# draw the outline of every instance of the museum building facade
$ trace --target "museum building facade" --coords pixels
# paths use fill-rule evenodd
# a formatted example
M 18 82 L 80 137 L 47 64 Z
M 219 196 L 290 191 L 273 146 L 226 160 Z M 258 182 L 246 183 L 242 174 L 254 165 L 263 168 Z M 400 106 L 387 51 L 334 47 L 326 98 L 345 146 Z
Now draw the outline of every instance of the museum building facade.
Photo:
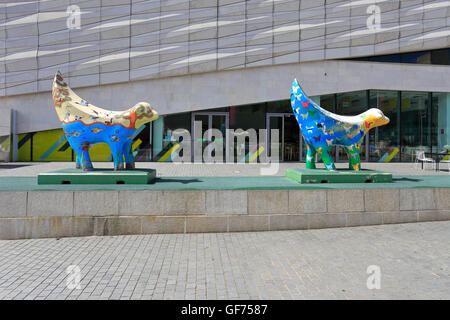
M 51 101 L 51 82 L 57 70 L 61 71 L 69 85 L 78 95 L 96 106 L 114 110 L 125 110 L 139 101 L 148 101 L 161 117 L 137 130 L 133 146 L 136 161 L 170 162 L 180 157 L 189 161 L 205 161 L 194 156 L 194 144 L 204 149 L 212 142 L 221 142 L 221 160 L 225 162 L 258 162 L 270 153 L 269 142 L 277 138 L 280 161 L 305 161 L 306 149 L 290 105 L 290 90 L 293 79 L 297 78 L 307 94 L 322 108 L 341 115 L 357 115 L 371 108 L 380 108 L 390 119 L 390 124 L 370 130 L 361 147 L 361 160 L 375 162 L 412 162 L 418 150 L 433 152 L 450 150 L 450 9 L 449 1 L 425 1 L 382 0 L 376 1 L 265 0 L 247 1 L 233 0 L 69 1 L 19 1 L 0 7 L 0 51 L 2 55 L 0 74 L 1 149 L 17 161 L 73 161 L 74 155 L 61 128 Z M 92 146 L 91 157 L 92 161 L 112 161 L 108 145 L 100 144 Z M 190 147 L 185 149 L 177 134 L 180 130 L 189 133 Z M 232 133 L 246 133 L 253 129 L 257 139 L 239 140 Z M 336 162 L 347 161 L 345 153 L 340 147 L 332 151 Z M 208 129 L 216 129 L 220 136 L 210 134 Z M 278 136 L 271 136 L 274 129 L 278 130 Z

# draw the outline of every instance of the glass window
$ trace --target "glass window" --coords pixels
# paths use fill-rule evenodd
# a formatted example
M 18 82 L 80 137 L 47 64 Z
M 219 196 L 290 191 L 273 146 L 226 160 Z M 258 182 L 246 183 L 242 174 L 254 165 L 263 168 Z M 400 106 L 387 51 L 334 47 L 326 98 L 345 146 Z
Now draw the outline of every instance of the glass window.
M 367 98 L 367 91 L 354 91 L 356 92 L 341 93 L 336 95 L 336 101 L 337 107 L 336 114 L 341 115 L 352 116 L 360 114 L 364 112 L 368 109 Z M 344 149 L 345 148 L 337 147 L 336 151 L 332 152 L 334 157 L 334 153 L 337 153 L 338 156 L 337 161 L 348 161 L 348 157 Z M 362 161 L 367 161 L 366 146 L 366 139 L 364 139 L 361 144 L 360 151 L 360 157 Z
M 444 49 L 442 50 L 436 50 L 432 51 L 431 58 L 431 62 L 432 64 L 443 65 L 450 65 L 450 49 Z
M 256 144 L 251 142 L 247 137 L 243 144 L 241 138 L 238 139 L 238 134 L 231 138 L 235 140 L 232 145 L 234 146 L 233 157 L 230 161 L 235 162 L 241 162 L 253 160 L 256 160 L 259 148 L 260 139 L 259 133 L 259 129 L 266 129 L 266 115 L 267 103 L 256 104 L 241 106 L 236 106 L 230 107 L 229 115 L 230 127 L 231 130 L 236 130 L 241 129 L 243 134 L 247 135 L 248 129 L 254 129 L 256 134 L 257 140 Z M 265 136 L 261 138 L 265 140 Z M 240 143 L 237 143 L 239 139 Z
M 378 108 L 391 120 L 388 124 L 383 126 L 374 128 L 369 131 L 369 161 L 395 162 L 400 160 L 400 149 L 398 135 L 398 120 L 397 122 L 398 95 L 398 91 L 392 91 L 370 90 L 370 108 Z
M 230 129 L 241 129 L 245 130 L 251 128 L 256 130 L 265 128 L 266 124 L 266 104 L 261 102 L 260 104 L 256 104 L 241 106 L 236 106 L 230 107 L 229 111 L 230 119 Z
M 438 152 L 450 152 L 450 93 L 433 93 L 432 98 L 433 96 L 432 129 L 432 145 L 434 150 Z
M 191 113 L 182 113 L 178 114 L 165 115 L 161 117 L 157 120 L 151 123 L 153 127 L 152 132 L 153 161 L 171 161 L 171 152 L 176 150 L 172 148 L 177 142 L 171 133 L 177 129 L 183 129 L 191 131 Z M 182 150 L 179 155 L 182 156 L 184 155 Z
M 279 159 L 283 161 L 298 161 L 300 158 L 300 135 L 301 135 L 299 126 L 294 116 L 290 100 L 284 100 L 276 102 L 272 102 L 267 105 L 267 113 L 276 113 L 279 115 L 274 115 L 269 118 L 269 126 L 267 134 L 270 135 L 270 139 L 272 142 L 272 135 L 271 133 L 273 129 L 279 130 Z M 320 97 L 316 96 L 312 100 L 319 102 Z M 274 155 L 270 153 L 271 160 L 274 161 Z
M 331 95 L 324 95 L 320 96 L 320 107 L 324 108 L 326 110 L 334 113 L 335 112 L 334 108 L 335 100 L 335 95 L 333 94 L 329 94 Z
M 337 94 L 337 108 L 336 113 L 339 115 L 357 115 L 364 112 L 368 109 L 367 100 L 367 91 L 358 91 L 354 92 L 343 93 Z
M 367 60 L 372 61 L 378 62 L 395 63 L 401 63 L 401 55 L 385 55 L 381 56 L 371 57 Z
M 229 107 L 220 107 L 222 108 L 217 108 L 209 109 L 201 110 L 201 112 L 229 112 Z
M 426 153 L 431 151 L 429 146 L 431 142 L 430 138 L 429 129 L 430 117 L 431 113 L 428 109 L 428 93 L 424 92 L 402 92 L 401 111 L 401 138 L 402 152 L 406 157 L 402 157 L 402 161 L 412 161 L 416 150 L 424 150 Z
M 282 100 L 278 101 L 274 101 L 266 103 L 266 109 L 268 113 L 292 113 L 292 110 L 290 100 Z
M 152 129 L 152 122 L 146 123 L 139 133 L 135 136 L 133 143 L 133 150 L 135 157 L 135 161 L 137 162 L 150 161 L 152 156 L 151 149 L 151 135 L 150 133 Z
M 176 139 L 172 135 L 173 131 L 180 129 L 184 129 L 191 133 L 191 113 L 183 113 L 170 115 L 164 117 L 163 142 L 163 148 L 162 153 L 169 152 L 172 146 L 177 143 Z M 178 155 L 183 156 L 182 152 Z
M 434 50 L 415 52 L 403 53 L 399 54 L 375 56 L 352 59 L 349 60 L 364 61 L 384 62 L 393 63 L 400 63 L 423 64 L 450 65 L 450 49 L 438 49 Z
M 402 59 L 401 62 L 403 63 L 422 64 L 431 64 L 431 53 L 429 50 L 428 52 L 412 53 L 407 53 L 402 55 Z

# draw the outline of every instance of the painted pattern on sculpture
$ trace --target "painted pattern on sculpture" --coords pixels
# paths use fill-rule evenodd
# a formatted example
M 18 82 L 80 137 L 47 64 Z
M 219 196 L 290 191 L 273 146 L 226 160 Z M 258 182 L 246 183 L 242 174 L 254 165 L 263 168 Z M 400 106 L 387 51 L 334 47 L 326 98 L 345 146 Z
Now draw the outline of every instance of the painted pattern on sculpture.
M 302 135 L 307 147 L 306 169 L 315 169 L 315 164 L 314 160 L 317 153 L 320 155 L 324 163 L 327 170 L 336 170 L 331 154 L 332 147 L 336 145 L 344 147 L 349 159 L 349 168 L 353 170 L 360 170 L 360 159 L 359 154 L 361 144 L 366 133 L 372 128 L 384 125 L 389 123 L 389 119 L 378 108 L 373 108 L 359 115 L 353 116 L 342 116 L 334 114 L 321 108 L 308 97 L 303 91 L 295 78 L 292 85 L 291 94 L 291 105 L 295 116 L 299 124 Z
M 95 106 L 80 98 L 74 93 L 63 79 L 58 71 L 54 78 L 52 89 L 52 93 L 55 109 L 60 120 L 66 137 L 76 155 L 76 164 L 77 168 L 81 168 L 85 171 L 91 171 L 93 168 L 89 155 L 89 149 L 91 145 L 98 143 L 107 143 L 111 150 L 113 157 L 115 170 L 124 169 L 124 161 L 126 164 L 126 169 L 131 169 L 135 167 L 135 161 L 131 148 L 135 132 L 141 126 L 148 122 L 158 119 L 158 113 L 154 110 L 152 110 L 149 104 L 145 102 L 140 102 L 126 111 L 120 112 L 106 110 Z

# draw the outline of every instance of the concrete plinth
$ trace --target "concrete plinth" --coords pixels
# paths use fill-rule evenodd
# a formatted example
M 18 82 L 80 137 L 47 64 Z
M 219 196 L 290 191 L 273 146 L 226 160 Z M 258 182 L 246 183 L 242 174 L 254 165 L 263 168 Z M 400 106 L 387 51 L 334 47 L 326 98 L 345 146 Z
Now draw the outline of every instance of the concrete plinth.
M 90 171 L 84 171 L 80 169 L 65 169 L 56 171 L 43 173 L 38 174 L 38 184 L 93 184 L 97 185 L 106 184 L 148 184 L 154 182 L 156 175 L 156 170 L 152 169 L 128 170 L 115 171 L 106 169 Z
M 287 169 L 285 174 L 287 178 L 291 179 L 300 183 L 387 183 L 392 182 L 392 174 L 370 170 L 362 170 L 358 171 L 350 170 L 339 170 L 333 171 L 314 169 L 303 169 L 297 168 L 295 169 Z

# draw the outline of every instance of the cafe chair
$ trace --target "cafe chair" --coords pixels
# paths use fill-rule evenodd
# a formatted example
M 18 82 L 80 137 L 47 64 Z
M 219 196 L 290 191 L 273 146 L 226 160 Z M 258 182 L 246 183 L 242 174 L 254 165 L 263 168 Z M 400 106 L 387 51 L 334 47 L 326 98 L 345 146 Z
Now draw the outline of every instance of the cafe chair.
M 435 169 L 436 164 L 435 160 L 431 158 L 427 158 L 425 155 L 425 151 L 421 150 L 416 150 L 416 154 L 414 167 L 417 169 L 421 168 L 423 162 L 423 168 L 427 169 L 426 168 L 425 164 L 430 164 L 433 169 Z

